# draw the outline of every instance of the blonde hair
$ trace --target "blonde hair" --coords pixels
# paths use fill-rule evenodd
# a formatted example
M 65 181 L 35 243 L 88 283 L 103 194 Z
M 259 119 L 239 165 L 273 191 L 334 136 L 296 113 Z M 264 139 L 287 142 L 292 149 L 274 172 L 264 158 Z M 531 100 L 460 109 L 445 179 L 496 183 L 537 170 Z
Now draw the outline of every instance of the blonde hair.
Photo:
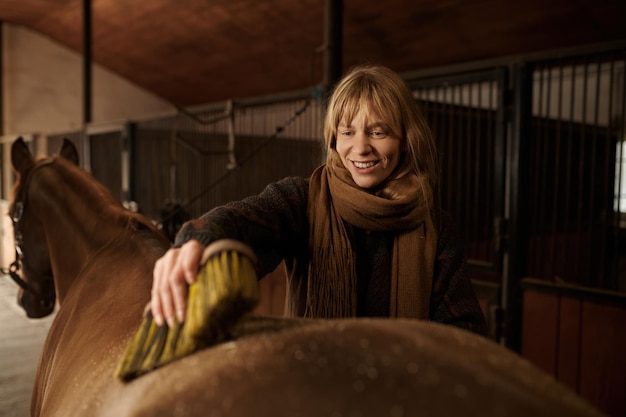
M 328 163 L 338 158 L 335 146 L 338 124 L 343 121 L 351 122 L 362 106 L 369 106 L 370 110 L 375 111 L 391 129 L 392 133 L 402 138 L 404 150 L 399 169 L 404 170 L 408 168 L 418 175 L 426 175 L 433 190 L 438 182 L 438 160 L 433 135 L 407 84 L 396 72 L 381 66 L 358 66 L 345 75 L 335 88 L 328 104 L 324 126 L 324 137 Z

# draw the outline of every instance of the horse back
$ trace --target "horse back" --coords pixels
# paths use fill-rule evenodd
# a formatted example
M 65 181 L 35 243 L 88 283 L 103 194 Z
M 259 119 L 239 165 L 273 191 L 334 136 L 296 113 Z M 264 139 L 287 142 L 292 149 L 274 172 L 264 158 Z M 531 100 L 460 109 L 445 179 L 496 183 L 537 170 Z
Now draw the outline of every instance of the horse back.
M 480 336 L 444 325 L 412 320 L 366 319 L 316 320 L 248 317 L 239 324 L 231 341 L 203 350 L 144 375 L 126 384 L 109 379 L 106 384 L 95 380 L 84 380 L 83 400 L 76 398 L 73 411 L 82 411 L 91 416 L 151 416 L 174 415 L 182 417 L 225 415 L 232 417 L 292 415 L 305 416 L 433 416 L 466 415 L 549 416 L 594 416 L 602 415 L 555 380 L 512 352 Z M 101 371 L 113 373 L 113 365 L 109 363 Z

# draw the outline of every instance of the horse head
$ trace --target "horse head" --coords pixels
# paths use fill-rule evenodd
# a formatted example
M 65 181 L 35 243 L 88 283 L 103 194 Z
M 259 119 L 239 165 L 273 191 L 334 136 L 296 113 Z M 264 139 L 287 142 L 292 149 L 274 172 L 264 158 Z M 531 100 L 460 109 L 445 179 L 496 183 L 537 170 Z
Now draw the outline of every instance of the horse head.
M 54 162 L 55 158 L 35 159 L 23 139 L 19 137 L 13 144 L 11 150 L 11 162 L 16 175 L 16 182 L 13 192 L 13 197 L 9 210 L 13 225 L 16 251 L 16 258 L 11 274 L 21 287 L 18 292 L 18 302 L 24 309 L 28 317 L 33 318 L 45 317 L 54 311 L 56 297 L 55 286 L 45 232 L 42 223 L 30 212 L 28 203 L 29 189 L 33 175 L 42 167 Z M 77 165 L 78 161 L 78 154 L 74 145 L 65 139 L 57 157 L 64 158 Z M 23 274 L 23 279 L 16 273 L 21 267 Z

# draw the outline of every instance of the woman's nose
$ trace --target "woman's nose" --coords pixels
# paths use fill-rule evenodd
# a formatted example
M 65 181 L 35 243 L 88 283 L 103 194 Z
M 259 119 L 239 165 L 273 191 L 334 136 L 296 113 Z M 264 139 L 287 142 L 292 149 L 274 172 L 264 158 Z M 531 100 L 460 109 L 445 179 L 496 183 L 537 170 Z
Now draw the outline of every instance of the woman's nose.
M 360 154 L 366 154 L 371 152 L 371 148 L 370 139 L 367 134 L 363 133 L 357 133 L 354 138 L 353 147 L 354 151 Z

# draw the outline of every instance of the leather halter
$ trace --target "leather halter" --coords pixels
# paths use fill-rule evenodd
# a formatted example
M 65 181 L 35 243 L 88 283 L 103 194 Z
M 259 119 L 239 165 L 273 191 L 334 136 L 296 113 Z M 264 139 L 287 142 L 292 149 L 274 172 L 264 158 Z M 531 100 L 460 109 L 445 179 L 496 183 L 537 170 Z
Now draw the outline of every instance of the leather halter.
M 42 302 L 51 298 L 45 294 L 38 294 L 18 273 L 24 256 L 22 248 L 23 242 L 23 236 L 21 230 L 21 221 L 25 209 L 29 182 L 34 172 L 40 168 L 50 164 L 55 160 L 51 159 L 47 159 L 34 166 L 24 180 L 24 184 L 21 191 L 19 200 L 14 202 L 10 216 L 13 224 L 15 251 L 15 261 L 10 265 L 8 269 L 0 268 L 1 273 L 9 275 L 17 285 L 21 287 L 25 292 L 29 292 L 42 297 Z

